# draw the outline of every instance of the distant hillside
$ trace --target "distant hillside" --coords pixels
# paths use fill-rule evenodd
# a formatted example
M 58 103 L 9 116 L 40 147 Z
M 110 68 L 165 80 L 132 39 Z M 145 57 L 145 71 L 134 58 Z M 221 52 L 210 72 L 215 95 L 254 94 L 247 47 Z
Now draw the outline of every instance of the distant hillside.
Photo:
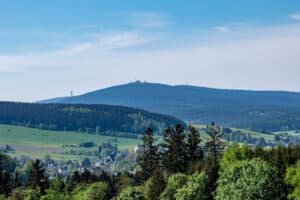
M 253 91 L 216 89 L 183 85 L 173 86 L 163 84 L 159 84 L 139 82 L 129 83 L 130 84 L 121 85 L 100 90 L 73 97 L 58 98 L 42 101 L 43 103 L 100 104 L 122 105 L 140 108 L 155 112 L 170 114 L 185 120 L 197 123 L 207 123 L 214 121 L 222 125 L 255 129 L 261 131 L 273 131 L 289 129 L 300 129 L 300 93 L 273 91 Z
M 152 113 L 140 109 L 136 109 L 122 106 L 98 105 L 85 105 L 47 104 L 32 104 L 24 103 L 0 102 L 0 124 L 16 125 L 20 125 L 33 128 L 37 128 L 49 130 L 77 131 L 91 133 L 109 133 L 118 132 L 142 134 L 147 127 L 151 127 L 158 132 L 162 132 L 162 130 L 168 126 L 174 125 L 178 123 L 185 124 L 182 121 L 170 116 Z

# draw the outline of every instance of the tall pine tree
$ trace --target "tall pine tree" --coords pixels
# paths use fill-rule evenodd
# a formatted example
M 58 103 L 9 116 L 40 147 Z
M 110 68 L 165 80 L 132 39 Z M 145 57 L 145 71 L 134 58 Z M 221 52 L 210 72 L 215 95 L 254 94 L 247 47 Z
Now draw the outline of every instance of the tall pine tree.
M 138 161 L 138 165 L 141 167 L 142 171 L 142 177 L 145 181 L 146 180 L 153 175 L 153 173 L 159 166 L 159 161 L 158 148 L 156 144 L 155 146 L 155 140 L 153 132 L 153 129 L 149 128 L 145 131 L 145 133 L 142 137 L 143 145 L 142 143 L 143 152 L 139 156 Z
M 16 170 L 14 174 L 13 183 L 13 187 L 14 189 L 18 188 L 22 186 L 22 182 L 19 171 Z
M 163 148 L 164 146 L 164 151 L 162 156 L 164 168 L 171 173 L 184 172 L 186 171 L 187 163 L 186 144 L 185 142 L 186 136 L 184 132 L 184 128 L 182 125 L 178 124 L 174 127 L 176 128 L 170 127 L 165 130 L 164 141 Z
M 188 160 L 190 163 L 203 159 L 204 155 L 202 148 L 201 149 L 200 142 L 202 141 L 200 136 L 196 128 L 192 126 L 189 126 L 189 131 L 187 141 L 187 156 Z
M 221 156 L 225 146 L 224 142 L 221 139 L 223 135 L 223 132 L 220 126 L 218 126 L 213 123 L 211 123 L 211 124 L 207 126 L 206 133 L 210 136 L 210 140 L 206 143 L 206 149 L 208 153 L 208 156 L 206 162 L 206 170 L 205 170 L 208 176 L 209 180 L 209 188 L 208 188 L 210 195 L 209 199 L 213 199 L 213 194 L 216 189 L 217 185 L 216 181 L 217 182 L 219 171 L 220 166 L 219 165 L 219 159 Z
M 38 159 L 33 163 L 32 168 L 30 172 L 28 180 L 28 184 L 31 188 L 35 188 L 35 189 L 39 188 L 41 193 L 41 194 L 45 194 L 45 190 L 49 188 L 49 182 L 47 177 L 45 174 L 45 170 L 41 161 L 41 160 Z
M 72 192 L 77 185 L 81 182 L 81 176 L 79 172 L 77 171 L 75 171 L 71 177 L 69 181 L 68 186 L 67 188 L 68 192 Z
M 13 178 L 12 173 L 14 170 L 16 166 L 16 163 L 12 161 L 12 160 L 9 156 L 2 154 L 0 154 L 0 194 L 8 195 L 11 191 L 12 190 L 12 186 Z

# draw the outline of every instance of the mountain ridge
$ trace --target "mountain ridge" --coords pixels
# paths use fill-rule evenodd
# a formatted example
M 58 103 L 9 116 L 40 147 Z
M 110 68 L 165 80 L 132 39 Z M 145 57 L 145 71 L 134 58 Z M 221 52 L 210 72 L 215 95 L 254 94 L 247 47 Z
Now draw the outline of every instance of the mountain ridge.
M 297 116 L 300 112 L 300 93 L 287 91 L 274 91 L 240 90 L 220 89 L 186 85 L 171 85 L 155 83 L 142 82 L 138 81 L 126 84 L 110 87 L 86 93 L 82 95 L 71 97 L 65 97 L 40 101 L 40 103 L 92 104 L 100 104 L 119 105 L 140 108 L 153 112 L 166 114 L 174 116 L 189 122 L 202 123 L 208 123 L 212 121 L 228 126 L 235 126 L 243 128 L 257 128 L 257 125 L 271 120 L 281 121 L 285 120 L 291 116 Z M 285 123 L 277 123 L 274 130 L 281 130 L 285 127 L 295 127 Z M 274 129 L 268 126 L 268 130 Z
M 175 84 L 175 85 L 164 83 L 151 82 L 143 81 L 132 81 L 134 82 L 123 83 L 125 84 L 120 84 L 112 86 L 108 86 L 103 88 L 87 92 L 84 92 L 81 94 L 74 96 L 75 97 L 86 95 L 97 92 L 104 91 L 102 90 L 114 89 L 119 88 L 123 86 L 126 86 L 138 84 L 144 84 L 157 85 L 170 87 L 177 88 L 190 88 L 201 89 L 218 90 L 227 91 L 244 92 L 248 92 L 267 93 L 276 93 L 295 94 L 299 94 L 300 96 L 300 91 L 279 90 L 263 89 L 265 90 L 251 89 L 238 89 L 224 88 L 210 87 L 202 86 L 198 86 L 186 84 Z M 58 100 L 58 101 L 70 98 L 72 98 L 73 97 L 62 96 L 61 97 L 57 97 L 39 100 L 38 99 L 37 103 L 47 103 L 53 100 L 55 101 Z

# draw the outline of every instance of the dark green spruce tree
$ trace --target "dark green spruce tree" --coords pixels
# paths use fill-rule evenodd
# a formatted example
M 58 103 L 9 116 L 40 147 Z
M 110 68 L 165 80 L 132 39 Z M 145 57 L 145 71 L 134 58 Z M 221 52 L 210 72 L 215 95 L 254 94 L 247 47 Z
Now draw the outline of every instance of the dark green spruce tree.
M 12 179 L 11 174 L 7 171 L 1 171 L 0 174 L 0 194 L 4 194 L 6 196 L 11 192 L 12 188 Z
M 81 176 L 79 172 L 77 171 L 75 171 L 68 182 L 68 184 L 67 188 L 68 192 L 72 192 L 77 185 L 81 182 Z
M 170 173 L 172 173 L 185 172 L 187 167 L 187 161 L 186 144 L 185 139 L 186 141 L 186 136 L 184 132 L 184 128 L 182 125 L 178 124 L 174 127 L 176 128 L 170 127 L 165 130 L 163 147 L 164 149 L 162 156 L 163 167 Z
M 159 200 L 160 198 L 161 193 L 163 192 L 166 186 L 166 182 L 164 178 L 163 172 L 160 170 L 158 169 L 153 172 L 153 176 L 148 179 L 145 184 L 144 189 L 145 196 L 147 200 Z
M 143 150 L 141 154 L 138 158 L 138 164 L 141 168 L 142 172 L 141 177 L 142 175 L 143 180 L 146 180 L 152 176 L 154 171 L 159 167 L 159 160 L 158 147 L 159 146 L 155 145 L 155 140 L 153 132 L 153 129 L 149 128 L 148 128 L 142 137 L 143 144 L 142 145 Z
M 45 168 L 44 168 L 42 163 L 41 160 L 37 159 L 36 159 L 32 166 L 32 168 L 29 175 L 28 182 L 28 186 L 32 188 L 39 188 L 41 193 L 41 194 L 45 194 L 45 190 L 49 188 L 49 181 L 46 175 L 45 174 Z
M 194 162 L 200 160 L 202 160 L 204 156 L 204 153 L 200 145 L 200 144 L 202 140 L 196 128 L 192 126 L 189 127 L 189 132 L 187 138 L 187 155 L 189 162 Z
M 15 171 L 13 181 L 13 187 L 14 189 L 18 188 L 22 186 L 22 181 L 20 175 L 21 174 L 17 171 Z
M 13 177 L 12 173 L 14 170 L 16 166 L 16 163 L 12 161 L 12 160 L 9 156 L 2 154 L 0 154 L 0 194 L 3 194 L 7 196 L 11 191 L 12 190 L 13 182 Z
M 219 168 L 220 168 L 219 164 L 219 160 L 221 156 L 225 146 L 224 142 L 221 140 L 223 135 L 223 132 L 221 127 L 212 123 L 206 127 L 206 132 L 210 137 L 205 146 L 207 153 L 208 151 L 208 156 L 206 160 L 206 164 L 205 169 L 207 176 L 208 174 L 209 182 L 209 186 L 208 190 L 210 197 L 210 199 L 213 199 L 213 194 L 216 189 L 217 185 L 217 180 L 219 176 Z

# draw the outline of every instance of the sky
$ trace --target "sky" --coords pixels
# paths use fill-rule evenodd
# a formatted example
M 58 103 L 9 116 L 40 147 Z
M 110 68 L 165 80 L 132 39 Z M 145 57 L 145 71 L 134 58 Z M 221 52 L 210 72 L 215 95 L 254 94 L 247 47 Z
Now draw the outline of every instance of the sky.
M 69 96 L 71 90 L 77 95 L 90 91 L 137 80 L 164 83 L 173 85 L 184 84 L 218 88 L 262 90 L 283 90 L 300 92 L 300 0 L 251 0 L 246 1 L 230 0 L 124 0 L 18 0 L 0 0 L 0 101 L 21 101 L 30 102 L 60 96 Z

